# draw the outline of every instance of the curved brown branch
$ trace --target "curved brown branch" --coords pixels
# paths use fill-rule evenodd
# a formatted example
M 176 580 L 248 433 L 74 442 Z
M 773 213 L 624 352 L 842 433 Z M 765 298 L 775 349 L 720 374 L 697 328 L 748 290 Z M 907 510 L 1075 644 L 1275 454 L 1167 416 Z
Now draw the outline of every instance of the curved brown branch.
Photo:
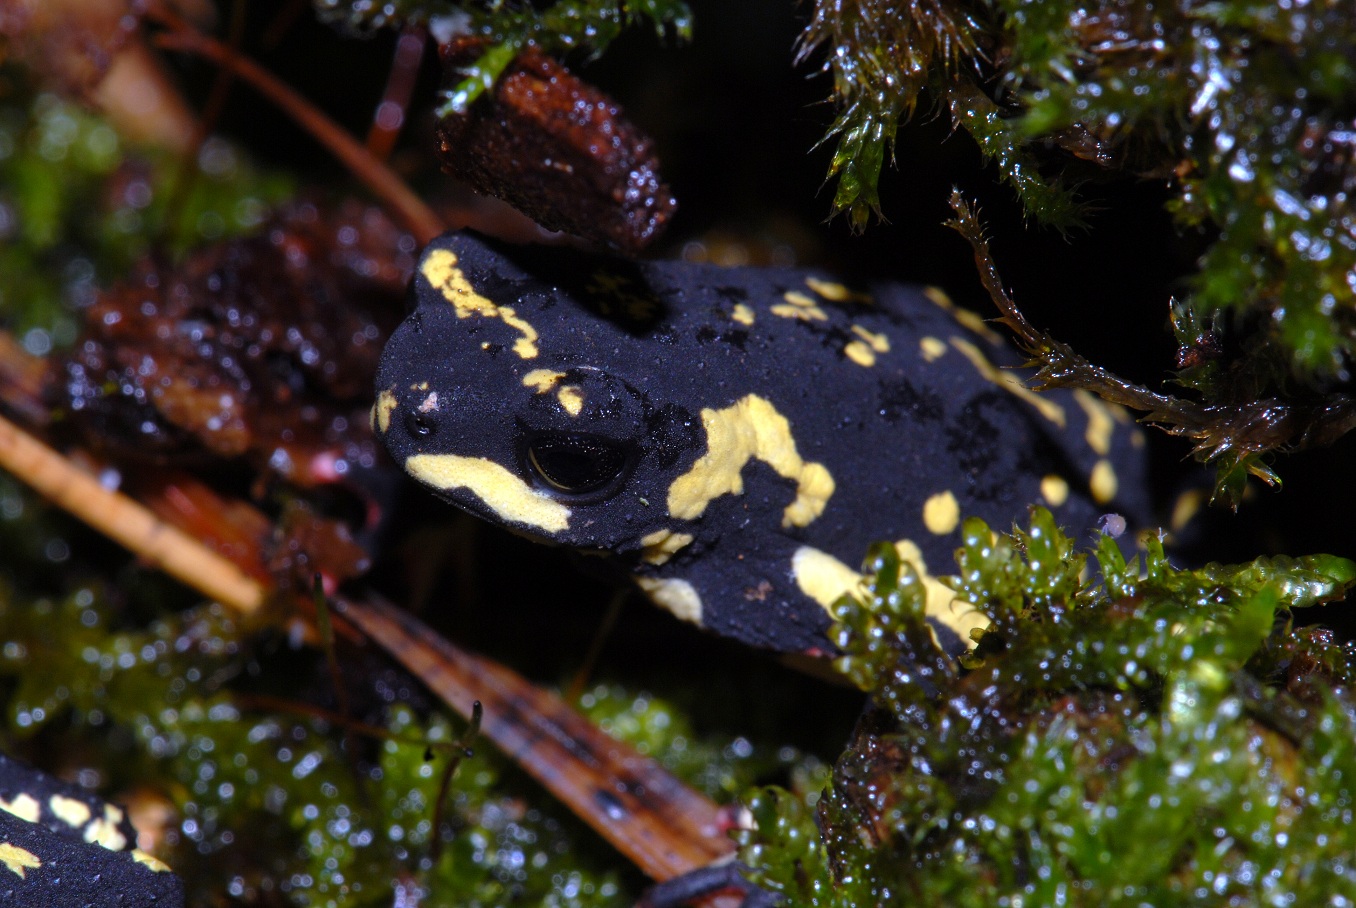
M 447 225 L 392 171 L 357 141 L 306 99 L 252 60 L 238 54 L 226 45 L 162 13 L 148 14 L 173 29 L 155 36 L 154 43 L 163 48 L 194 54 L 208 59 L 229 70 L 291 116 L 334 155 L 387 206 L 393 216 L 415 235 L 422 246 L 447 229 Z

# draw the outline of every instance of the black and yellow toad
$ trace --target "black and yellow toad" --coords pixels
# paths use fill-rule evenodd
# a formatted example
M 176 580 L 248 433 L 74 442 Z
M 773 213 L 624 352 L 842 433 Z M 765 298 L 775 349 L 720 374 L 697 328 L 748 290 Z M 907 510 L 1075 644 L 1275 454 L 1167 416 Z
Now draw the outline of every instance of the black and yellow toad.
M 889 539 L 923 570 L 949 568 L 962 516 L 975 515 L 1000 528 L 1024 517 L 1028 503 L 1045 504 L 1066 527 L 1087 531 L 1109 510 L 1139 518 L 1144 514 L 1142 437 L 1126 416 L 1083 392 L 1036 394 L 1025 388 L 1012 351 L 978 317 L 956 310 L 939 291 L 889 283 L 856 290 L 814 271 L 618 261 L 569 251 L 504 247 L 467 232 L 443 236 L 427 247 L 413 284 L 413 311 L 387 344 L 379 372 L 373 423 L 400 465 L 448 502 L 515 531 L 584 551 L 609 554 L 655 602 L 711 631 L 763 647 L 814 654 L 827 652 L 828 604 L 859 580 L 855 566 L 873 541 Z M 980 619 L 933 581 L 929 609 L 943 642 L 960 646 Z

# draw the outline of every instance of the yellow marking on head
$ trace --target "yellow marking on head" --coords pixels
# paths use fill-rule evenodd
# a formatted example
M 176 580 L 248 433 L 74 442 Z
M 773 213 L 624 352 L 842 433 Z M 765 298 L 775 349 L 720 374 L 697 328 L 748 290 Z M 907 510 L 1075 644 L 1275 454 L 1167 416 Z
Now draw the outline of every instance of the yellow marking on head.
M 91 819 L 92 812 L 88 804 L 82 801 L 61 795 L 53 795 L 49 798 L 48 805 L 50 810 L 57 818 L 73 828 L 80 828 Z
M 876 354 L 883 354 L 890 350 L 889 340 L 884 334 L 873 332 L 859 325 L 853 324 L 850 330 L 861 339 L 850 341 L 844 348 L 845 355 L 854 362 L 866 368 L 875 365 Z
M 26 793 L 20 793 L 11 801 L 6 801 L 0 797 L 0 808 L 27 822 L 35 823 L 41 819 L 41 803 L 30 795 Z
M 158 873 L 168 873 L 173 870 L 166 864 L 154 856 L 146 852 L 139 849 L 135 849 L 130 852 L 134 860 L 151 870 Z
M 1066 416 L 1062 407 L 1046 397 L 1040 395 L 1028 388 L 1017 374 L 998 368 L 972 343 L 962 338 L 952 336 L 950 340 L 951 345 L 965 356 L 979 373 L 991 382 L 1032 406 L 1046 419 L 1061 429 L 1066 426 Z
M 1109 409 L 1099 398 L 1085 390 L 1075 390 L 1073 394 L 1076 401 L 1086 414 L 1088 422 L 1085 432 L 1085 440 L 1095 453 L 1104 457 L 1110 452 L 1114 421 L 1112 414 Z
M 981 337 L 993 346 L 1003 346 L 1003 338 L 991 328 L 985 320 L 975 312 L 956 305 L 941 288 L 928 286 L 923 291 L 923 295 L 944 310 L 958 323 Z
M 767 400 L 756 395 L 748 395 L 723 410 L 702 409 L 702 419 L 707 438 L 707 451 L 688 471 L 673 482 L 668 493 L 668 514 L 679 519 L 693 520 L 700 516 L 711 501 L 723 494 L 743 494 L 742 469 L 754 457 L 767 463 L 780 475 L 797 483 L 796 499 L 784 509 L 782 527 L 806 526 L 821 514 L 835 489 L 834 479 L 822 464 L 804 461 L 800 456 L 788 420 Z
M 845 303 L 849 302 L 869 305 L 874 303 L 874 299 L 868 294 L 854 291 L 840 283 L 822 280 L 814 277 L 806 277 L 805 282 L 810 289 L 825 299 L 838 303 Z
M 1191 522 L 1207 501 L 1207 493 L 1201 489 L 1191 489 L 1178 496 L 1173 505 L 1169 522 L 1169 529 L 1175 533 L 1179 532 Z
M 745 303 L 738 303 L 734 307 L 731 317 L 733 321 L 748 326 L 752 326 L 755 321 L 755 314 L 753 309 Z
M 398 401 L 392 390 L 382 390 L 378 395 L 371 412 L 371 419 L 374 430 L 384 434 L 389 431 L 391 415 L 398 405 Z
M 1040 485 L 1041 494 L 1047 504 L 1053 507 L 1059 507 L 1067 502 L 1070 490 L 1068 483 L 1063 477 L 1056 474 L 1048 474 L 1042 478 Z
M 1107 459 L 1101 459 L 1095 464 L 1090 476 L 1089 488 L 1095 502 L 1099 504 L 1107 504 L 1115 498 L 1118 488 L 1118 480 L 1113 466 Z
M 548 369 L 536 369 L 527 373 L 522 380 L 523 386 L 533 388 L 536 393 L 545 393 L 554 388 L 559 381 L 565 377 L 566 373 Z
M 810 297 L 798 291 L 788 291 L 782 295 L 787 304 L 778 304 L 770 307 L 770 311 L 776 316 L 810 321 L 823 321 L 828 319 L 826 312 Z
M 923 357 L 926 362 L 934 362 L 946 353 L 947 348 L 945 342 L 933 336 L 925 336 L 919 340 L 920 351 Z
M 695 539 L 691 534 L 675 532 L 667 529 L 660 529 L 644 536 L 640 541 L 643 547 L 641 558 L 646 563 L 658 566 L 667 563 L 673 555 L 691 543 Z
M 568 385 L 558 389 L 557 398 L 562 407 L 573 417 L 577 417 L 582 410 L 584 403 L 584 396 L 582 390 L 578 386 Z
M 17 875 L 22 879 L 26 878 L 26 869 L 37 869 L 42 867 L 43 862 L 38 856 L 27 850 L 7 842 L 0 842 L 0 864 Z
M 895 541 L 895 547 L 901 559 L 912 564 L 923 581 L 927 596 L 925 611 L 928 617 L 949 628 L 969 647 L 975 646 L 972 631 L 985 629 L 989 623 L 988 618 L 968 603 L 958 597 L 957 593 L 929 573 L 927 565 L 917 544 L 908 539 Z
M 127 838 L 118 826 L 124 819 L 125 815 L 122 809 L 110 804 L 105 804 L 104 816 L 93 820 L 84 829 L 83 838 L 85 842 L 99 845 L 111 851 L 122 851 L 129 845 Z
M 702 626 L 703 605 L 699 595 L 691 583 L 683 579 L 636 576 L 635 581 L 656 604 L 668 610 L 680 619 Z
M 953 532 L 960 522 L 960 508 L 954 495 L 950 490 L 930 496 L 925 502 L 922 515 L 924 526 L 934 535 L 944 535 Z
M 810 546 L 800 546 L 792 556 L 792 574 L 801 592 L 819 604 L 832 616 L 832 606 L 844 594 L 855 590 L 863 579 L 862 575 L 832 555 Z
M 513 308 L 496 304 L 476 291 L 458 266 L 456 255 L 448 249 L 434 249 L 427 253 L 420 267 L 421 273 L 454 307 L 460 319 L 477 315 L 488 318 L 498 318 L 523 335 L 514 344 L 514 352 L 524 360 L 538 356 L 538 332 L 525 320 L 517 316 Z
M 445 454 L 420 454 L 409 457 L 405 463 L 405 470 L 421 482 L 440 490 L 467 489 L 477 497 L 503 521 L 554 533 L 568 529 L 571 510 L 564 504 L 533 488 L 505 467 L 489 459 Z

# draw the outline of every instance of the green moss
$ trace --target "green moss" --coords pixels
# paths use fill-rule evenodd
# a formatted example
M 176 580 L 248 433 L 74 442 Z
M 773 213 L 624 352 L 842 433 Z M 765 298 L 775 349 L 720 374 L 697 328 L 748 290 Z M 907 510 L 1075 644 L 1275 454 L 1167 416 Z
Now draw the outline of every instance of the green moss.
M 1196 336 L 1179 336 L 1185 363 L 1176 380 L 1200 397 L 1204 435 L 1217 437 L 1232 454 L 1219 462 L 1220 488 L 1232 501 L 1247 472 L 1274 481 L 1264 461 L 1269 453 L 1328 443 L 1356 426 L 1356 414 L 1344 386 L 1356 355 L 1356 164 L 1351 153 L 1351 99 L 1356 96 L 1356 21 L 1340 3 L 1287 7 L 1241 0 L 1216 3 L 1084 3 L 1073 0 L 956 2 L 860 0 L 850 3 L 820 2 L 805 35 L 807 49 L 822 48 L 841 113 L 828 134 L 839 142 L 829 173 L 840 181 L 833 205 L 859 230 L 879 208 L 875 183 L 900 121 L 927 98 L 948 110 L 957 128 L 970 135 L 1035 220 L 1064 229 L 1085 223 L 1076 188 L 1089 179 L 1135 178 L 1167 181 L 1175 193 L 1168 206 L 1182 232 L 1205 233 L 1209 243 L 1176 306 L 1221 335 L 1209 349 L 1189 346 Z M 1212 369 L 1199 368 L 1202 357 L 1214 360 Z
M 491 88 L 505 67 L 526 47 L 539 47 L 552 54 L 574 53 L 588 55 L 601 54 L 625 27 L 649 20 L 661 38 L 671 35 L 685 40 L 691 36 L 692 18 L 686 4 L 677 0 L 643 0 L 639 3 L 616 0 L 559 0 L 546 4 L 465 4 L 442 0 L 406 0 L 402 2 L 378 4 L 348 0 L 314 0 L 321 17 L 350 29 L 363 30 L 417 24 L 427 25 L 437 34 L 483 40 L 487 46 L 476 61 L 461 67 L 462 80 L 445 93 L 445 102 L 438 112 L 439 117 L 464 112 L 486 89 Z
M 621 905 L 631 901 L 609 863 L 578 844 L 593 837 L 559 809 L 524 800 L 502 757 L 485 744 L 460 761 L 443 808 L 437 807 L 447 761 L 460 753 L 452 724 L 439 714 L 420 718 L 405 706 L 387 714 L 387 737 L 376 742 L 308 716 L 302 700 L 293 715 L 274 706 L 250 708 L 249 687 L 284 693 L 297 682 L 299 656 L 286 653 L 284 670 L 266 636 L 242 628 L 217 606 L 191 610 L 140 629 L 118 629 L 111 598 L 86 587 L 61 600 L 20 601 L 7 589 L 0 596 L 0 633 L 8 643 L 0 654 L 0 692 L 4 692 L 6 751 L 21 752 L 24 747 L 88 754 L 112 790 L 150 789 L 169 799 L 178 815 L 170 861 L 185 878 L 194 904 L 218 904 L 225 893 L 247 901 L 263 892 L 282 892 L 291 904 L 321 906 L 390 905 L 396 881 L 458 905 Z
M 1356 837 L 1344 817 L 1356 795 L 1356 719 L 1349 693 L 1356 648 L 1290 625 L 1290 611 L 1338 598 L 1356 581 L 1356 564 L 1339 558 L 1272 559 L 1187 571 L 1171 567 L 1153 538 L 1142 556 L 1127 563 L 1114 541 L 1104 536 L 1094 552 L 1101 569 L 1082 579 L 1084 562 L 1045 510 L 1035 509 L 1030 529 L 1009 539 L 967 520 L 953 587 L 992 621 L 963 671 L 934 647 L 924 621 L 921 584 L 888 546 L 874 552 L 863 593 L 838 603 L 843 667 L 874 699 L 816 812 L 787 793 L 764 789 L 751 800 L 758 829 L 746 838 L 744 855 L 764 885 L 800 905 L 912 904 L 993 905 L 1294 904 L 1296 899 L 1356 896 L 1356 873 L 1348 859 Z
M 130 147 L 101 116 L 52 94 L 30 90 L 24 74 L 9 66 L 0 68 L 0 275 L 0 311 L 7 329 L 24 339 L 31 351 L 40 354 L 73 340 L 77 326 L 72 311 L 91 302 L 96 287 L 105 286 L 127 275 L 135 261 L 153 249 L 174 256 L 206 241 L 237 235 L 258 226 L 271 208 L 295 192 L 290 179 L 258 172 L 230 144 L 211 139 L 199 154 L 200 169 L 171 209 L 182 163 L 165 152 Z
M 656 758 L 664 768 L 720 803 L 728 803 L 759 781 L 782 778 L 796 791 L 817 791 L 825 768 L 820 760 L 790 745 L 754 740 L 742 736 L 731 740 L 722 735 L 698 733 L 688 712 L 652 693 L 635 691 L 619 684 L 599 685 L 586 692 L 578 705 L 581 711 L 604 732 L 635 747 L 639 752 Z

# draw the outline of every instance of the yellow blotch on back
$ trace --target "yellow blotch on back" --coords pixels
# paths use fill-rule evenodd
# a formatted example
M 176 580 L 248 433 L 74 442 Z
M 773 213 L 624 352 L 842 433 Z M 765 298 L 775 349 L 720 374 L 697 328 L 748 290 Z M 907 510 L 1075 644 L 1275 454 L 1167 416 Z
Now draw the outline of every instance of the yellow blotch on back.
M 962 338 L 951 337 L 950 344 L 965 356 L 983 377 L 1035 408 L 1043 417 L 1061 429 L 1065 427 L 1067 422 L 1066 415 L 1062 407 L 1046 397 L 1040 395 L 1028 388 L 1019 376 L 1013 372 L 998 368 L 972 343 Z
M 780 475 L 796 482 L 796 498 L 784 511 L 782 527 L 806 526 L 822 513 L 835 489 L 834 479 L 822 464 L 804 461 L 799 454 L 788 420 L 766 399 L 751 394 L 722 410 L 704 408 L 701 415 L 707 438 L 707 452 L 670 485 L 667 504 L 670 516 L 689 520 L 698 518 L 713 500 L 723 494 L 743 494 L 742 470 L 753 458 L 765 462 Z
M 956 593 L 931 575 L 917 545 L 910 540 L 900 540 L 894 544 L 899 556 L 913 565 L 923 583 L 926 594 L 925 611 L 928 617 L 949 628 L 968 646 L 973 646 L 972 630 L 987 628 L 988 618 L 958 598 Z M 831 613 L 831 607 L 844 593 L 854 593 L 865 578 L 833 555 L 808 546 L 802 546 L 792 556 L 792 574 L 800 590 Z
M 958 526 L 960 519 L 959 505 L 953 493 L 948 490 L 929 497 L 924 504 L 922 517 L 925 527 L 934 535 L 944 535 L 952 532 Z
M 930 362 L 934 362 L 946 353 L 947 348 L 944 342 L 938 338 L 931 336 L 925 336 L 919 340 L 920 351 L 925 361 Z
M 134 860 L 151 870 L 158 873 L 167 873 L 172 872 L 171 868 L 166 864 L 154 856 L 146 852 L 139 849 L 134 849 L 131 853 Z
M 1113 465 L 1107 459 L 1101 459 L 1094 466 L 1089 479 L 1089 489 L 1095 502 L 1099 504 L 1107 504 L 1115 498 L 1118 490 L 1118 479 Z
M 26 879 L 26 869 L 37 869 L 41 867 L 43 862 L 37 855 L 20 847 L 8 842 L 0 842 L 0 864 L 21 878 Z
M 875 363 L 877 354 L 883 354 L 890 350 L 889 340 L 884 334 L 873 332 L 859 325 L 853 324 L 851 331 L 860 338 L 852 340 L 844 348 L 845 355 L 852 361 L 864 367 L 872 367 Z
M 500 319 L 523 335 L 514 344 L 513 350 L 523 359 L 535 358 L 538 354 L 538 332 L 510 307 L 498 305 L 475 290 L 459 267 L 456 255 L 448 249 L 436 249 L 428 252 L 420 266 L 421 273 L 455 308 L 459 318 L 475 316 Z
M 54 815 L 68 825 L 75 828 L 81 827 L 90 820 L 92 813 L 90 807 L 83 801 L 61 795 L 54 795 L 49 798 L 48 806 Z
M 699 594 L 690 582 L 675 578 L 661 578 L 642 576 L 635 576 L 635 582 L 658 605 L 668 610 L 679 618 L 700 626 L 702 622 L 703 605 Z
M 985 629 L 989 623 L 988 618 L 970 604 L 959 598 L 954 590 L 942 583 L 931 574 L 919 547 L 912 540 L 904 539 L 895 542 L 895 547 L 901 559 L 910 562 L 918 572 L 927 592 L 926 614 L 932 619 L 949 628 L 970 648 L 974 645 L 972 631 Z
M 37 823 L 41 816 L 41 803 L 27 793 L 20 793 L 11 801 L 7 801 L 0 796 L 0 809 L 12 814 L 17 817 L 31 823 Z
M 90 822 L 83 831 L 83 838 L 87 843 L 96 844 L 113 851 L 122 851 L 128 846 L 128 839 L 118 826 L 126 818 L 122 809 L 110 804 L 105 804 L 104 815 Z
M 731 316 L 732 320 L 746 326 L 752 326 L 755 321 L 755 314 L 753 309 L 745 303 L 739 303 L 734 306 Z
M 862 580 L 862 575 L 832 555 L 810 546 L 800 546 L 792 556 L 792 573 L 800 591 L 816 602 L 832 615 L 831 607 L 842 595 L 856 589 Z
M 1057 474 L 1048 474 L 1042 478 L 1040 485 L 1041 494 L 1045 501 L 1052 507 L 1059 507 L 1067 502 L 1070 490 L 1068 483 L 1063 477 Z
M 658 566 L 664 564 L 676 553 L 691 543 L 695 539 L 691 534 L 676 532 L 666 529 L 660 529 L 644 536 L 640 541 L 642 546 L 641 559 L 646 563 Z
M 798 319 L 808 321 L 823 321 L 828 319 L 827 313 L 809 296 L 798 291 L 788 291 L 783 296 L 785 304 L 777 304 L 770 307 L 772 314 L 780 317 Z
M 813 277 L 807 277 L 804 282 L 810 289 L 825 299 L 838 303 L 854 303 L 869 305 L 874 303 L 874 299 L 868 294 L 855 291 L 838 282 L 828 281 Z
M 529 485 L 505 467 L 489 459 L 446 454 L 420 454 L 409 457 L 405 463 L 405 470 L 421 482 L 441 490 L 467 489 L 505 522 L 535 528 L 551 534 L 568 529 L 571 510 L 565 505 Z
M 988 325 L 983 318 L 971 310 L 957 306 L 942 289 L 932 286 L 923 289 L 923 296 L 945 311 L 957 322 L 982 338 L 992 346 L 1002 346 L 1004 342 L 1002 337 Z
M 1187 527 L 1206 504 L 1209 497 L 1208 493 L 1202 489 L 1191 489 L 1178 496 L 1173 505 L 1169 522 L 1169 529 L 1175 533 L 1180 532 Z
M 1085 433 L 1085 440 L 1095 453 L 1104 457 L 1110 452 L 1114 421 L 1112 413 L 1106 404 L 1089 392 L 1081 389 L 1072 392 L 1076 401 L 1086 414 L 1088 421 Z

